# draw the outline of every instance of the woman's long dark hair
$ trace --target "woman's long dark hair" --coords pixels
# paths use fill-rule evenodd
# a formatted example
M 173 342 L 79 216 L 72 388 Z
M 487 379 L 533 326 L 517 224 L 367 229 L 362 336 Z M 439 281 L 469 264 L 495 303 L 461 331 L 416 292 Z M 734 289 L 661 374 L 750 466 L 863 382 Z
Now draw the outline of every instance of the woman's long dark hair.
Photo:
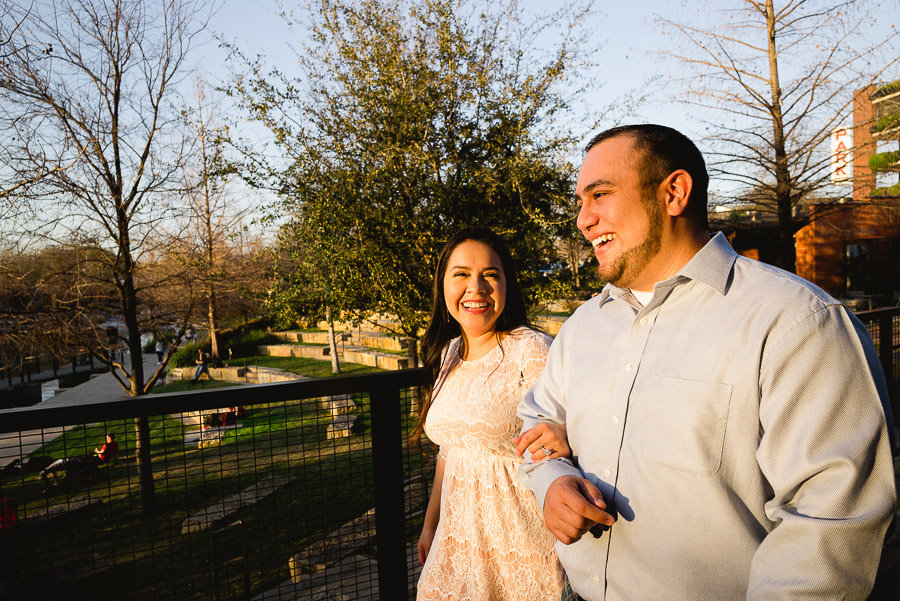
M 459 324 L 450 314 L 443 294 L 443 283 L 450 257 L 458 245 L 470 240 L 486 244 L 499 256 L 506 280 L 506 294 L 504 308 L 495 325 L 496 334 L 509 332 L 521 326 L 529 326 L 523 295 L 518 281 L 516 267 L 507 246 L 499 236 L 487 228 L 477 227 L 467 227 L 457 232 L 448 239 L 439 256 L 433 284 L 433 304 L 430 322 L 421 340 L 421 352 L 424 368 L 425 396 L 420 412 L 418 426 L 409 438 L 416 446 L 420 444 L 426 418 L 440 374 L 442 354 L 451 340 L 462 335 Z M 465 339 L 460 342 L 461 357 L 465 355 Z

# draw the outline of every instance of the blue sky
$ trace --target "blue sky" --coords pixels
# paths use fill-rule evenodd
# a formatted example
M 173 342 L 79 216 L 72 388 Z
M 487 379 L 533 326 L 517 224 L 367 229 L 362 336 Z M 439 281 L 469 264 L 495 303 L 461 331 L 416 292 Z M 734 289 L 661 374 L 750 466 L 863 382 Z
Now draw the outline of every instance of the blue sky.
M 671 41 L 653 22 L 654 12 L 678 21 L 695 23 L 703 19 L 728 18 L 723 9 L 739 4 L 733 0 L 636 0 L 622 1 L 597 0 L 595 4 L 596 14 L 585 25 L 598 49 L 595 58 L 598 66 L 595 76 L 603 85 L 589 96 L 583 98 L 584 105 L 573 112 L 573 119 L 587 110 L 600 111 L 603 107 L 618 104 L 622 96 L 630 90 L 644 88 L 653 77 L 657 83 L 647 88 L 650 92 L 647 101 L 628 114 L 617 112 L 605 126 L 637 122 L 655 122 L 675 127 L 695 140 L 704 152 L 704 119 L 717 118 L 714 114 L 672 102 L 670 77 L 684 75 L 675 62 L 665 60 L 653 50 L 661 50 Z M 290 46 L 292 39 L 289 29 L 277 14 L 275 0 L 226 0 L 209 25 L 209 31 L 234 42 L 248 55 L 264 54 L 268 63 L 290 70 L 294 62 Z M 201 67 L 213 79 L 227 76 L 222 64 L 224 53 L 212 42 L 206 44 L 198 54 Z M 871 36 L 881 36 L 891 28 L 896 16 L 896 0 L 889 0 L 883 4 L 870 28 Z M 560 4 L 562 0 L 521 0 L 527 9 L 543 10 Z M 896 68 L 889 78 L 899 77 Z M 591 132 L 585 132 L 586 140 Z
M 657 70 L 659 60 L 645 54 L 646 42 L 653 40 L 655 34 L 648 17 L 655 11 L 668 11 L 681 3 L 670 0 L 633 0 L 629 2 L 597 2 L 596 23 L 587 24 L 597 35 L 592 34 L 599 45 L 603 41 L 599 59 L 600 69 L 599 78 L 604 84 L 597 93 L 584 100 L 588 105 L 592 104 L 599 109 L 615 102 L 623 92 L 643 85 Z M 293 62 L 293 55 L 289 46 L 292 41 L 291 33 L 276 12 L 274 0 L 227 0 L 211 22 L 208 30 L 235 42 L 239 48 L 249 54 L 263 53 L 270 63 L 290 68 Z M 683 130 L 690 135 L 691 121 L 684 116 L 683 110 L 673 110 L 665 103 L 658 107 L 634 118 L 653 119 Z M 201 67 L 214 75 L 224 75 L 224 71 L 216 66 L 222 62 L 223 53 L 210 42 L 201 52 Z M 524 4 L 553 6 L 554 2 L 530 0 Z

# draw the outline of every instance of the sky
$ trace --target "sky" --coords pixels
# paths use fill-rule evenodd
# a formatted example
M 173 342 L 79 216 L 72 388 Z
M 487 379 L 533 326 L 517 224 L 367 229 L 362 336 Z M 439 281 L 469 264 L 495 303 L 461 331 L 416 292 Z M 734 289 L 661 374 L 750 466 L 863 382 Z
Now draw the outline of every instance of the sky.
M 589 32 L 592 45 L 596 44 L 596 72 L 591 75 L 603 85 L 582 100 L 584 105 L 573 110 L 573 116 L 592 110 L 598 112 L 609 106 L 621 106 L 623 96 L 631 90 L 647 90 L 647 101 L 626 113 L 620 109 L 613 112 L 605 127 L 626 123 L 652 122 L 672 126 L 693 139 L 704 153 L 704 120 L 717 117 L 672 101 L 672 88 L 666 85 L 678 68 L 677 64 L 663 59 L 657 51 L 665 49 L 671 39 L 654 23 L 653 14 L 659 14 L 680 22 L 694 22 L 698 19 L 723 17 L 725 7 L 736 5 L 734 0 L 595 0 L 596 13 L 584 24 Z M 290 70 L 294 64 L 291 33 L 277 12 L 276 0 L 224 0 L 222 7 L 211 20 L 207 31 L 232 41 L 248 55 L 263 54 L 269 64 Z M 223 66 L 225 54 L 214 41 L 205 44 L 197 55 L 202 68 L 213 78 L 228 76 Z M 883 35 L 896 19 L 896 0 L 887 0 L 871 27 L 872 36 Z M 561 4 L 564 0 L 521 0 L 527 10 L 544 10 Z M 584 141 L 590 138 L 592 132 L 584 131 Z M 900 76 L 894 71 L 892 78 Z
M 628 2 L 613 2 L 600 0 L 596 2 L 597 13 L 593 19 L 597 22 L 588 25 L 597 35 L 591 34 L 594 39 L 602 41 L 599 80 L 604 84 L 586 103 L 599 109 L 614 103 L 623 92 L 643 86 L 649 77 L 658 73 L 658 57 L 649 56 L 642 50 L 648 46 L 645 42 L 653 39 L 654 31 L 649 19 L 651 13 L 676 9 L 682 3 L 671 0 L 632 0 Z M 293 63 L 293 54 L 290 48 L 292 37 L 283 20 L 277 14 L 274 0 L 227 0 L 211 21 L 207 30 L 232 41 L 247 54 L 264 54 L 270 63 L 290 68 Z M 664 105 L 636 117 L 653 118 L 684 131 L 690 136 L 691 120 L 680 110 L 673 110 Z M 215 41 L 203 46 L 201 65 L 203 69 L 224 75 L 225 70 L 217 67 L 223 62 L 224 53 L 216 47 Z M 559 0 L 525 0 L 524 4 L 529 8 L 542 5 L 551 6 Z

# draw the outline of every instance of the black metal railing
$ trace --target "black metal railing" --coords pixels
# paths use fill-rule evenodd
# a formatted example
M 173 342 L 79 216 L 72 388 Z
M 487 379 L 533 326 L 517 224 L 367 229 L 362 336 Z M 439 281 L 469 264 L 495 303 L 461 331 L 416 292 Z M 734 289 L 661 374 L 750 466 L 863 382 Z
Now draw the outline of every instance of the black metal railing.
M 279 591 L 303 599 L 328 590 L 329 598 L 361 598 L 374 593 L 382 599 L 409 599 L 416 577 L 415 544 L 433 473 L 430 461 L 406 444 L 405 436 L 414 425 L 420 369 L 358 376 L 209 389 L 66 407 L 38 408 L 0 412 L 0 458 L 2 494 L 17 503 L 17 526 L 0 534 L 5 549 L 15 548 L 6 583 L 0 584 L 0 598 L 41 598 L 45 592 L 56 599 L 249 599 Z M 101 462 L 89 457 L 109 432 L 119 445 L 118 457 Z M 68 458 L 65 467 L 48 467 L 50 460 Z
M 875 344 L 884 373 L 889 394 L 891 401 L 895 427 L 900 423 L 900 351 L 900 307 L 888 308 L 857 312 L 856 316 L 861 320 L 868 330 Z
M 415 542 L 433 473 L 430 460 L 404 442 L 414 424 L 421 369 L 368 375 L 189 391 L 73 406 L 0 411 L 0 495 L 17 503 L 17 526 L 0 532 L 2 549 L 15 552 L 1 559 L 0 598 L 171 599 L 199 600 L 254 599 L 258 597 L 313 598 L 327 590 L 328 598 L 377 596 L 383 599 L 411 599 L 416 576 Z M 885 372 L 897 421 L 900 375 L 900 307 L 857 313 L 873 337 Z M 115 435 L 119 446 L 118 459 L 98 462 L 89 457 L 109 432 Z M 61 458 L 75 459 L 54 473 L 48 463 Z

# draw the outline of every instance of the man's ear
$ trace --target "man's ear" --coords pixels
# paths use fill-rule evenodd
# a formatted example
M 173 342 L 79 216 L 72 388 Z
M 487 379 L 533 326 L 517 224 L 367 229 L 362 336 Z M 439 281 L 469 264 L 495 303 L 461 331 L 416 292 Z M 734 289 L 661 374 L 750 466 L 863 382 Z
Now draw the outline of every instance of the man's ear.
M 687 171 L 679 169 L 673 172 L 663 180 L 658 190 L 661 199 L 665 204 L 667 214 L 674 217 L 681 216 L 687 208 L 693 184 L 691 176 Z

